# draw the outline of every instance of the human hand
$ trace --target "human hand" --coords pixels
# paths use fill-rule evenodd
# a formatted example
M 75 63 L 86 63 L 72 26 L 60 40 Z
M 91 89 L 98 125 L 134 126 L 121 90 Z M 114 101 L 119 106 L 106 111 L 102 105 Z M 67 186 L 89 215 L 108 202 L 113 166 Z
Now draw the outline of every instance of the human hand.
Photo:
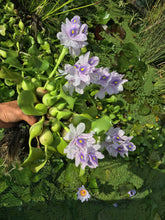
M 33 116 L 24 114 L 20 108 L 19 107 L 16 100 L 8 102 L 0 103 L 0 128 L 9 128 L 15 126 L 16 123 L 23 120 L 24 121 L 25 121 L 30 125 L 32 125 L 37 122 L 37 119 Z

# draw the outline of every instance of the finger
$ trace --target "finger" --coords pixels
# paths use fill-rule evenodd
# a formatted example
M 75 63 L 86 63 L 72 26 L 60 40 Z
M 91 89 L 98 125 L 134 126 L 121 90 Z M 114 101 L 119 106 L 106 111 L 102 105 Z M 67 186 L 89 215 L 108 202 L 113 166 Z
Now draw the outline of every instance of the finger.
M 23 120 L 27 122 L 28 124 L 32 126 L 34 124 L 37 122 L 37 118 L 36 118 L 33 116 L 28 115 L 24 115 Z

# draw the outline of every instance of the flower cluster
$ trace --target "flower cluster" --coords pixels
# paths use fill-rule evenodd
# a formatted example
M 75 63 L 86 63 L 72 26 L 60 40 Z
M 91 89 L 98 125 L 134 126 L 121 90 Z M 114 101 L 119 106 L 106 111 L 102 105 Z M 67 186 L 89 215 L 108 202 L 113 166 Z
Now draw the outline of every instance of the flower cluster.
M 101 68 L 97 70 L 97 79 L 95 78 L 96 81 L 94 83 L 102 86 L 101 87 L 100 91 L 95 96 L 99 98 L 102 99 L 105 97 L 105 93 L 107 93 L 109 95 L 116 94 L 122 91 L 123 91 L 123 84 L 129 80 L 125 79 L 121 79 L 125 76 L 121 74 L 120 74 L 115 71 L 112 71 L 110 74 L 108 68 Z
M 69 159 L 74 159 L 75 157 L 75 163 L 76 167 L 80 165 L 81 163 L 81 168 L 84 169 L 85 169 L 86 166 L 89 166 L 91 168 L 96 168 L 98 165 L 98 159 L 100 159 L 104 158 L 104 156 L 101 152 L 97 151 L 99 150 L 101 146 L 100 145 L 95 143 L 96 142 L 94 138 L 93 137 L 94 132 L 87 133 L 83 133 L 85 129 L 85 125 L 84 123 L 80 123 L 76 129 L 71 123 L 69 127 L 71 129 L 70 130 L 63 139 L 70 141 L 69 145 L 64 149 L 64 152 Z
M 124 75 L 119 74 L 115 71 L 109 73 L 109 69 L 101 67 L 102 68 L 96 68 L 96 66 L 99 62 L 99 58 L 96 56 L 89 58 L 90 52 L 88 52 L 84 55 L 80 55 L 79 60 L 74 64 L 76 65 L 72 66 L 68 64 L 65 65 L 63 74 L 68 75 L 65 77 L 68 81 L 64 86 L 65 90 L 69 91 L 70 95 L 72 95 L 75 89 L 75 91 L 80 94 L 83 94 L 84 90 L 84 88 L 90 84 L 91 83 L 99 85 L 101 87 L 99 92 L 97 93 L 95 97 L 97 97 L 101 99 L 105 97 L 105 93 L 110 94 L 108 95 L 115 94 L 116 94 L 123 90 L 123 86 L 122 85 L 127 81 L 126 79 L 122 79 Z
M 78 188 L 78 192 L 76 194 L 78 195 L 77 199 L 81 200 L 81 202 L 88 201 L 88 200 L 91 196 L 87 190 L 85 188 L 83 184 L 82 187 Z
M 70 95 L 72 95 L 75 89 L 76 93 L 83 94 L 84 90 L 84 88 L 90 84 L 91 82 L 91 77 L 94 71 L 95 71 L 95 67 L 99 62 L 99 58 L 95 56 L 89 59 L 90 52 L 88 52 L 84 55 L 82 55 L 78 58 L 80 59 L 74 64 L 76 65 L 72 66 L 68 64 L 65 65 L 64 73 L 62 73 L 68 76 L 64 77 L 68 80 L 68 83 L 64 85 L 64 90 L 65 90 L 69 91 Z
M 76 93 L 83 94 L 84 92 L 84 88 L 91 83 L 99 85 L 101 87 L 99 92 L 94 96 L 101 99 L 105 97 L 105 93 L 109 94 L 109 95 L 113 94 L 117 94 L 118 92 L 123 91 L 123 84 L 128 81 L 126 79 L 122 79 L 124 75 L 119 74 L 115 70 L 109 73 L 109 69 L 101 67 L 102 68 L 96 68 L 99 62 L 99 58 L 96 56 L 89 58 L 90 52 L 88 52 L 84 55 L 81 55 L 78 61 L 73 66 L 69 64 L 65 65 L 63 74 L 68 76 L 64 77 L 69 81 L 63 87 L 65 91 L 69 91 L 70 95 L 72 95 L 75 89 Z M 80 17 L 76 15 L 70 21 L 66 17 L 66 23 L 62 23 L 61 28 L 61 32 L 57 33 L 57 37 L 60 41 L 62 45 L 69 49 L 70 54 L 73 56 L 79 56 L 81 51 L 80 49 L 87 45 L 87 32 L 88 28 L 87 24 L 81 24 Z
M 81 51 L 80 49 L 88 44 L 89 43 L 85 42 L 87 39 L 87 32 L 88 28 L 87 24 L 81 24 L 80 21 L 80 17 L 76 15 L 71 20 L 70 22 L 68 18 L 66 18 L 66 23 L 62 23 L 61 28 L 61 32 L 57 33 L 57 38 L 60 40 L 61 44 L 70 49 L 69 50 L 69 51 L 72 56 L 79 56 L 79 55 Z
M 133 137 L 131 135 L 130 137 L 124 136 L 125 132 L 119 128 L 115 128 L 111 127 L 106 134 L 107 135 L 105 140 L 106 141 L 102 142 L 102 146 L 104 146 L 111 156 L 117 157 L 118 153 L 123 157 L 126 155 L 127 157 L 128 155 L 128 151 L 133 151 L 137 148 L 136 147 L 132 142 L 130 142 Z

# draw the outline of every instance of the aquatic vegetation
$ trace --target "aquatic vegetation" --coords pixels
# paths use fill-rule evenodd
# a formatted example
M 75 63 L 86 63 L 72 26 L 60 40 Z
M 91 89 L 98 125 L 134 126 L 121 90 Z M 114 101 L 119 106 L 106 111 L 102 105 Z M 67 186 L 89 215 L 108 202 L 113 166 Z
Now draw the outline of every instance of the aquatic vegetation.
M 86 0 L 84 4 L 93 4 L 89 12 L 86 6 L 83 11 L 76 11 L 77 16 L 69 9 L 73 7 L 78 8 L 81 3 L 74 1 L 67 1 L 63 10 L 52 14 L 56 7 L 49 7 L 44 9 L 44 4 L 48 6 L 48 1 L 42 1 L 43 5 L 40 9 L 34 0 L 30 10 L 36 5 L 35 12 L 38 8 L 39 16 L 35 23 L 32 15 L 23 16 L 14 9 L 14 4 L 7 3 L 0 11 L 0 57 L 1 61 L 0 79 L 0 101 L 9 101 L 17 98 L 19 106 L 25 114 L 37 116 L 39 122 L 29 128 L 29 139 L 27 152 L 21 160 L 11 172 L 11 183 L 8 176 L 3 176 L 3 161 L 1 161 L 0 195 L 1 199 L 0 206 L 19 206 L 26 203 L 50 202 L 54 199 L 61 201 L 71 201 L 75 211 L 78 203 L 90 200 L 88 204 L 106 204 L 108 208 L 100 208 L 97 214 L 100 219 L 109 219 L 110 213 L 106 210 L 111 209 L 111 218 L 115 219 L 121 212 L 124 219 L 132 219 L 132 212 L 128 212 L 128 207 L 139 207 L 141 200 L 145 207 L 144 212 L 148 219 L 159 210 L 159 214 L 163 216 L 160 206 L 163 207 L 164 194 L 160 195 L 159 189 L 163 190 L 164 177 L 160 174 L 164 173 L 164 130 L 163 126 L 164 114 L 163 99 L 159 98 L 159 93 L 163 96 L 164 86 L 162 78 L 164 74 L 164 68 L 160 70 L 148 64 L 154 57 L 144 53 L 144 48 L 139 44 L 140 36 L 150 31 L 142 32 L 134 31 L 134 21 L 137 17 L 126 11 L 127 3 L 119 1 L 107 0 L 97 4 Z M 82 219 L 81 210 L 76 214 L 72 218 Z M 52 17 L 51 30 L 47 22 Z M 162 180 L 156 184 L 152 183 L 159 178 Z M 0 135 L 2 140 L 4 130 L 0 130 Z M 10 188 L 10 183 L 17 185 Z M 56 5 L 59 10 L 59 0 Z M 159 193 L 159 198 L 153 193 Z M 58 12 L 61 16 L 57 16 Z

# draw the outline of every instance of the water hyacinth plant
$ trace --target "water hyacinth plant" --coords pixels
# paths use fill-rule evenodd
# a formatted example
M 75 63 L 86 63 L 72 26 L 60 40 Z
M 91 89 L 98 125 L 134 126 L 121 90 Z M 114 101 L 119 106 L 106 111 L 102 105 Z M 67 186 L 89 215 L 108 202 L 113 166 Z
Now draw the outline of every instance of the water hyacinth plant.
M 6 79 L 15 80 L 16 77 L 18 82 L 17 88 L 18 90 L 18 103 L 23 112 L 28 115 L 33 115 L 41 117 L 37 123 L 31 126 L 29 133 L 29 152 L 28 156 L 20 166 L 25 167 L 29 166 L 32 171 L 36 173 L 43 168 L 49 159 L 49 152 L 56 155 L 58 159 L 60 157 L 64 164 L 70 163 L 70 160 L 75 160 L 75 166 L 80 168 L 81 177 L 84 175 L 86 170 L 90 168 L 94 169 L 99 166 L 98 160 L 105 158 L 104 152 L 104 148 L 108 151 L 111 156 L 117 157 L 118 153 L 121 157 L 128 156 L 128 151 L 134 151 L 136 148 L 132 141 L 133 136 L 127 137 L 124 132 L 116 124 L 116 128 L 111 124 L 110 112 L 104 115 L 104 112 L 99 112 L 98 103 L 106 103 L 108 98 L 112 95 L 123 91 L 123 86 L 128 80 L 124 79 L 124 75 L 116 71 L 112 71 L 110 67 L 102 67 L 96 68 L 100 60 L 98 56 L 91 56 L 91 51 L 81 54 L 81 49 L 87 45 L 88 28 L 87 24 L 82 24 L 78 15 L 76 15 L 70 20 L 66 17 L 66 23 L 62 23 L 61 27 L 61 31 L 56 34 L 63 48 L 61 53 L 56 61 L 53 71 L 48 65 L 44 66 L 44 61 L 39 59 L 38 65 L 41 63 L 45 68 L 42 73 L 45 71 L 47 75 L 46 79 L 41 80 L 41 74 L 37 74 L 40 83 L 33 86 L 32 78 L 28 77 L 28 68 L 25 69 L 25 73 L 21 76 L 16 73 L 12 74 Z M 83 186 L 78 189 L 78 197 L 82 202 L 86 201 L 90 198 L 90 194 Z M 68 53 L 72 56 L 70 58 L 72 65 L 63 59 Z M 37 140 L 37 146 L 34 146 L 33 139 Z M 60 67 L 61 62 L 64 62 L 64 68 Z M 4 71 L 3 76 L 7 73 Z

